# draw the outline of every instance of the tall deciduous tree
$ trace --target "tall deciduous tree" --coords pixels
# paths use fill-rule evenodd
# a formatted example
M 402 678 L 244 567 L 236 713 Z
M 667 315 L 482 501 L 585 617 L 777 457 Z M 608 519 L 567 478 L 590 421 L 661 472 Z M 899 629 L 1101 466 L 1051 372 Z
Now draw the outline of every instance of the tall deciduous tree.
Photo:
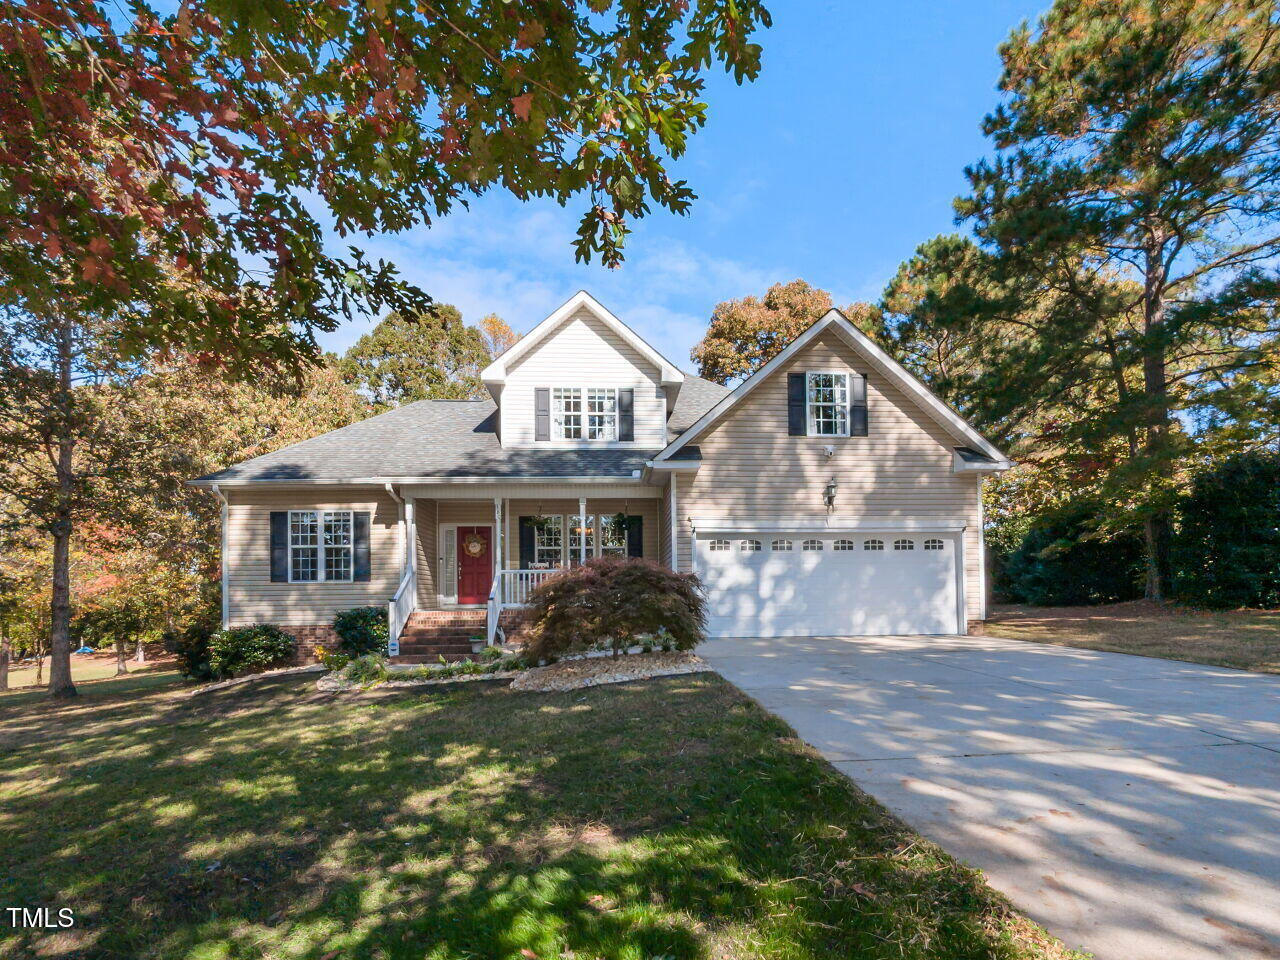
M 708 331 L 690 353 L 700 376 L 724 384 L 742 380 L 764 365 L 832 307 L 832 297 L 827 291 L 813 287 L 801 278 L 789 282 L 773 284 L 763 297 L 751 296 L 721 302 L 714 307 Z M 879 322 L 879 310 L 875 305 L 856 303 L 844 310 L 851 320 L 865 329 L 874 328 Z
M 425 399 L 467 399 L 481 396 L 485 391 L 478 375 L 491 358 L 482 330 L 464 324 L 457 308 L 448 304 L 435 304 L 425 312 L 417 314 L 392 313 L 356 342 L 342 358 L 341 368 L 346 379 L 378 408 L 385 408 Z
M 84 316 L 124 302 L 145 307 L 128 314 L 130 342 L 179 344 L 225 362 L 245 354 L 289 359 L 315 351 L 314 335 L 354 309 L 422 308 L 423 295 L 399 282 L 390 266 L 326 250 L 315 198 L 323 202 L 339 234 L 400 231 L 422 224 L 495 187 L 523 198 L 587 199 L 575 247 L 579 258 L 618 264 L 629 221 L 657 206 L 683 213 L 695 196 L 686 182 L 668 177 L 667 165 L 706 120 L 706 70 L 721 65 L 739 82 L 757 75 L 761 53 L 752 35 L 770 19 L 758 0 L 481 2 L 465 4 L 420 0 L 337 0 L 324 4 L 269 0 L 247 5 L 218 0 L 182 0 L 166 15 L 144 1 L 124 6 L 91 0 L 12 0 L 0 17 L 0 295 L 24 305 L 48 291 L 51 271 L 65 312 Z
M 485 347 L 491 358 L 496 358 L 520 340 L 520 335 L 514 332 L 504 319 L 495 313 L 490 313 L 481 318 L 477 325 L 482 335 Z
M 1115 380 L 1125 399 L 1115 415 L 1139 440 L 1130 465 L 1147 544 L 1147 595 L 1164 597 L 1168 578 L 1169 513 L 1180 449 L 1180 413 L 1227 400 L 1239 374 L 1276 361 L 1280 239 L 1280 26 L 1272 0 L 1059 0 L 1034 29 L 1023 26 L 1002 46 L 1004 102 L 985 120 L 998 154 L 968 169 L 973 193 L 957 206 L 1012 274 L 1033 280 L 1039 292 L 1073 301 L 1074 309 L 1056 310 L 1036 341 L 1049 363 L 1098 344 L 1078 337 L 1079 327 L 1109 316 L 1123 321 L 1110 335 L 1122 368 L 1136 360 L 1141 378 Z

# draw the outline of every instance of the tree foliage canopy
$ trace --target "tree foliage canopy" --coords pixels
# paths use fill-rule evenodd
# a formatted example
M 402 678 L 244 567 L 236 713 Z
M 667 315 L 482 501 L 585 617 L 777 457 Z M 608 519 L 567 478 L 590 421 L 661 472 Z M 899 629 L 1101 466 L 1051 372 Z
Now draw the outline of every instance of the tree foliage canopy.
M 356 342 L 345 354 L 340 365 L 344 378 L 378 407 L 385 408 L 424 399 L 469 399 L 486 395 L 479 374 L 492 357 L 487 346 L 485 333 L 479 328 L 465 325 L 457 308 L 447 304 L 433 304 L 426 312 L 413 314 L 392 313 Z
M 761 53 L 753 34 L 770 19 L 759 0 L 699 0 L 666 4 L 633 0 L 551 0 L 530 5 L 494 0 L 462 5 L 414 0 L 338 1 L 322 4 L 267 0 L 183 0 L 167 15 L 143 1 L 123 7 L 89 0 L 14 0 L 0 21 L 0 222 L 0 291 L 25 307 L 57 301 L 78 311 L 126 310 L 134 344 L 178 344 L 224 363 L 246 354 L 286 361 L 315 350 L 313 337 L 357 309 L 422 309 L 427 301 L 386 263 L 370 264 L 357 250 L 338 256 L 325 249 L 321 218 L 310 209 L 320 197 L 339 234 L 401 231 L 429 222 L 488 190 L 587 202 L 576 243 L 577 257 L 618 264 L 630 220 L 647 214 L 651 204 L 682 213 L 695 197 L 688 183 L 668 177 L 667 164 L 706 121 L 705 72 L 721 65 L 739 82 L 757 75 Z

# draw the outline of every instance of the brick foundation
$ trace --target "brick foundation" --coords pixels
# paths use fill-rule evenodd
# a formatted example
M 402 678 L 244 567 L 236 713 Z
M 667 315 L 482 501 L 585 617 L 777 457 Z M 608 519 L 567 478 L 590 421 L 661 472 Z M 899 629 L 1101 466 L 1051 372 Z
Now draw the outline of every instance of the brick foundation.
M 985 620 L 968 620 L 966 634 L 973 636 L 981 636 L 985 635 Z
M 338 649 L 338 636 L 331 624 L 322 625 L 294 626 L 282 626 L 281 629 L 295 638 L 295 653 L 293 661 L 294 665 L 306 665 L 318 662 L 312 651 L 317 645 L 329 651 Z
M 502 611 L 500 617 L 499 624 L 505 636 L 505 642 L 509 645 L 524 645 L 526 638 L 528 615 L 526 610 L 517 608 L 510 608 Z

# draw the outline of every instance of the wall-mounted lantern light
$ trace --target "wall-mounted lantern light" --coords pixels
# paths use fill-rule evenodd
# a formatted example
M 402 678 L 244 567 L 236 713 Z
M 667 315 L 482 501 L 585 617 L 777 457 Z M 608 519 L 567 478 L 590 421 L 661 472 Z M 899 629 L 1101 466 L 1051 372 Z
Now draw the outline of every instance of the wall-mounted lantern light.
M 823 498 L 825 506 L 830 509 L 834 506 L 837 490 L 837 481 L 833 478 L 827 482 L 823 492 Z

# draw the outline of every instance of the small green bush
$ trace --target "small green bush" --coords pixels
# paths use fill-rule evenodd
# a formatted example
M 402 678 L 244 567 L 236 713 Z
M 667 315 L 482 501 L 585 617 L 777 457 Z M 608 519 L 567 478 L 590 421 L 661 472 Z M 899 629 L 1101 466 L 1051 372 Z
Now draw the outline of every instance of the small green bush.
M 209 642 L 209 666 L 214 676 L 221 679 L 245 675 L 284 665 L 292 660 L 295 650 L 295 639 L 273 624 L 258 624 L 250 626 L 226 629 L 213 634 Z
M 333 627 L 338 635 L 340 649 L 353 657 L 360 657 L 367 654 L 388 655 L 389 632 L 388 615 L 385 607 L 367 606 L 349 609 L 338 613 L 333 620 Z
M 342 675 L 351 682 L 367 685 L 385 680 L 388 676 L 385 660 L 377 654 L 366 654 L 350 661 L 342 671 Z
M 1090 536 L 1095 511 L 1089 504 L 1077 503 L 1040 520 L 1030 528 L 1019 547 L 1002 564 L 1000 581 L 1001 593 L 1009 601 L 1045 606 L 1087 605 L 1132 600 L 1142 596 L 1144 546 L 1137 534 L 1123 533 L 1104 539 Z
M 699 579 L 691 574 L 681 574 L 648 560 L 610 556 L 598 558 L 545 580 L 532 593 L 528 610 L 529 638 L 525 653 L 534 661 L 550 660 L 565 654 L 603 648 L 617 653 L 646 638 L 657 638 L 664 648 L 691 649 L 705 638 L 706 617 L 705 602 Z
M 1178 508 L 1178 523 L 1172 546 L 1174 574 L 1173 592 L 1178 599 L 1189 604 L 1213 608 L 1280 607 L 1280 453 L 1257 452 L 1233 456 L 1196 474 Z

